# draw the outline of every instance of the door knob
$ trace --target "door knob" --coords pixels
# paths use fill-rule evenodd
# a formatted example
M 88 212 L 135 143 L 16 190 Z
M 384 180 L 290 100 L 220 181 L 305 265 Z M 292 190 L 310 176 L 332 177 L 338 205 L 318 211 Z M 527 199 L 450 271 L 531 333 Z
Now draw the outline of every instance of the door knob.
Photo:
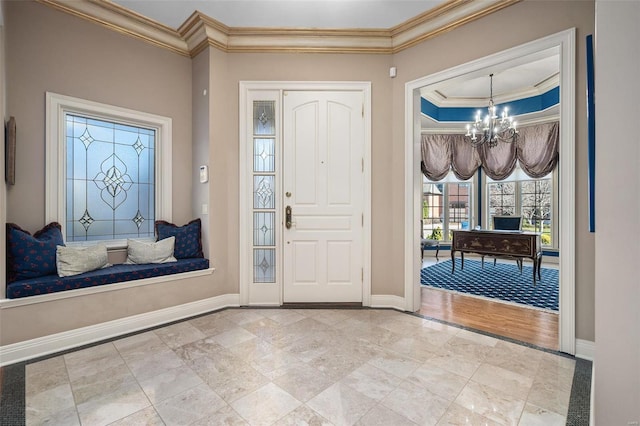
M 290 229 L 292 225 L 292 210 L 291 206 L 286 206 L 285 211 L 285 225 L 287 229 Z

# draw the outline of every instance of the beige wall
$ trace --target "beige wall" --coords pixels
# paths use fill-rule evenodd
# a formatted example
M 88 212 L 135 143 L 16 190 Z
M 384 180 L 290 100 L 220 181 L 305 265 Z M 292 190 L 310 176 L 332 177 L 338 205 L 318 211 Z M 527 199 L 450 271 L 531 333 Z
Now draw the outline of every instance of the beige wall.
M 572 27 L 578 27 L 578 47 L 583 45 L 584 34 L 593 33 L 593 2 L 523 2 L 394 55 L 349 55 L 349 54 L 227 54 L 211 48 L 192 61 L 32 2 L 8 2 L 8 114 L 17 116 L 20 141 L 18 182 L 9 195 L 8 219 L 34 230 L 44 224 L 44 93 L 47 90 L 173 117 L 174 122 L 174 221 L 184 222 L 200 214 L 199 205 L 207 198 L 210 216 L 203 216 L 209 228 L 209 259 L 217 271 L 207 282 L 200 281 L 190 284 L 189 301 L 226 293 L 238 293 L 239 211 L 238 182 L 238 82 L 242 80 L 330 81 L 370 81 L 372 83 L 372 294 L 403 296 L 403 242 L 404 241 L 404 83 L 477 58 Z M 586 232 L 586 124 L 584 119 L 584 49 L 577 48 L 577 338 L 593 340 L 593 237 Z M 193 184 L 202 156 L 207 156 L 211 177 L 208 185 Z M 389 79 L 388 67 L 394 64 L 398 69 L 398 78 Z M 208 108 L 208 129 L 200 109 Z M 209 85 L 207 98 L 202 96 L 202 86 Z M 167 290 L 163 297 L 168 298 L 174 290 Z M 87 299 L 92 304 L 102 299 Z
M 595 62 L 596 136 L 596 289 L 596 351 L 594 367 L 595 403 L 595 425 L 637 425 L 640 420 L 640 282 L 638 276 L 638 261 L 640 254 L 640 176 L 637 169 L 640 162 L 640 146 L 636 136 L 640 109 L 638 101 L 640 86 L 638 75 L 640 60 L 639 38 L 640 2 L 598 0 L 597 5 L 595 50 L 598 54 Z
M 0 94 L 0 115 L 3 119 L 4 124 L 9 117 L 5 117 L 6 105 L 6 98 L 5 75 L 6 70 L 5 61 L 5 53 L 4 7 L 4 3 L 0 3 Z M 0 186 L 0 224 L 4 225 L 6 222 L 6 182 L 1 177 L 5 176 L 5 150 L 0 148 L 0 177 L 1 181 Z M 6 256 L 0 256 L 0 277 L 6 276 Z M 6 235 L 6 230 L 5 226 L 0 226 L 0 242 L 5 241 Z M 0 136 L 1 146 L 5 146 L 5 132 L 0 132 Z M 6 289 L 0 285 L 0 298 L 6 297 Z M 0 253 L 4 253 L 1 249 Z M 3 282 L 1 278 L 0 282 Z
M 170 117 L 173 119 L 173 218 L 177 223 L 191 219 L 191 70 L 191 60 L 155 47 L 31 1 L 12 2 L 6 2 L 7 114 L 16 117 L 18 141 L 16 168 L 16 185 L 9 188 L 7 199 L 7 220 L 33 232 L 44 225 L 45 181 L 45 92 L 52 92 Z
M 45 163 L 45 92 L 49 91 L 171 117 L 173 121 L 173 221 L 183 223 L 195 217 L 192 208 L 192 179 L 192 59 L 174 54 L 34 2 L 5 2 L 7 102 L 6 115 L 16 116 L 18 136 L 16 185 L 7 190 L 7 221 L 15 222 L 26 229 L 35 231 L 44 225 L 45 217 Z M 181 281 L 134 288 L 27 306 L 0 309 L 0 346 L 54 333 L 147 312 L 229 293 L 226 289 L 214 285 L 215 274 Z M 114 253 L 113 258 L 123 259 L 123 253 Z M 208 143 L 204 135 L 203 146 Z
M 209 118 L 211 97 L 209 91 L 209 53 L 206 49 L 192 61 L 192 162 L 191 174 L 193 183 L 192 200 L 192 205 L 191 209 L 194 213 L 194 217 L 200 217 L 202 224 L 202 241 L 204 254 L 207 259 L 210 255 L 209 238 L 209 214 L 202 214 L 202 204 L 209 205 L 209 183 L 199 183 L 199 166 L 204 165 L 209 166 L 209 147 L 210 143 Z
M 219 295 L 219 291 L 214 294 L 211 274 L 182 280 L 179 282 L 171 281 L 64 299 L 13 307 L 3 307 L 0 311 L 0 347 L 11 344 L 70 330 L 128 317 L 205 299 Z
M 239 192 L 238 173 L 239 156 L 238 139 L 238 93 L 240 81 L 372 81 L 372 229 L 372 293 L 377 294 L 393 294 L 402 295 L 402 270 L 389 269 L 390 242 L 394 223 L 402 214 L 401 209 L 393 209 L 387 201 L 390 193 L 389 159 L 392 153 L 391 149 L 390 126 L 394 115 L 403 112 L 393 111 L 388 100 L 391 96 L 391 80 L 387 73 L 392 59 L 386 55 L 269 54 L 224 54 L 212 49 L 212 59 L 218 66 L 212 73 L 212 81 L 218 88 L 211 93 L 220 100 L 217 113 L 211 113 L 213 133 L 211 158 L 212 168 L 219 177 L 218 183 L 213 183 L 212 202 L 212 240 L 224 239 L 225 244 L 217 249 L 226 251 L 227 261 L 228 284 L 234 292 L 238 291 Z M 219 228 L 221 235 L 216 235 Z
M 399 75 L 394 81 L 393 94 L 393 109 L 401 112 L 404 108 L 404 83 L 552 34 L 575 27 L 576 33 L 576 164 L 576 338 L 594 342 L 594 235 L 588 232 L 587 199 L 587 133 L 585 87 L 586 72 L 584 40 L 586 35 L 594 33 L 594 1 L 524 1 L 425 42 L 415 47 L 396 54 L 393 59 Z M 404 163 L 395 161 L 392 168 L 393 181 L 392 186 L 393 204 L 401 202 L 400 195 L 403 185 Z M 404 133 L 403 116 L 394 115 L 393 129 L 394 159 L 400 158 Z M 401 238 L 402 229 L 394 230 L 393 246 L 399 253 L 402 247 L 397 240 Z M 397 262 L 402 262 L 402 255 L 394 254 L 394 271 L 398 271 Z
M 363 80 L 372 82 L 372 180 L 372 230 L 372 294 L 403 296 L 403 270 L 404 142 L 404 86 L 406 82 L 530 41 L 573 27 L 577 28 L 577 42 L 593 31 L 594 10 L 592 2 L 524 2 L 392 56 L 363 55 L 265 54 L 218 54 L 227 65 L 228 80 L 223 88 L 229 109 L 212 116 L 212 125 L 224 140 L 238 141 L 237 92 L 238 82 L 242 80 L 291 80 L 298 81 L 321 80 Z M 587 232 L 586 209 L 577 208 L 576 227 L 577 232 L 576 257 L 577 338 L 594 341 L 593 298 L 593 235 Z M 577 204 L 586 206 L 586 122 L 584 118 L 584 80 L 585 70 L 583 49 L 577 49 L 576 105 L 578 117 L 576 121 Z M 237 180 L 232 179 L 221 189 L 219 195 L 227 194 L 227 213 L 235 220 L 238 216 Z M 236 146 L 227 143 L 224 153 L 225 164 L 220 166 L 226 172 L 233 170 L 228 176 L 237 176 L 238 151 Z M 230 253 L 237 253 L 238 223 L 226 222 Z M 238 260 L 229 259 L 230 282 L 237 283 Z M 398 78 L 388 78 L 388 69 L 392 64 L 398 67 Z M 546 25 L 523 26 L 523 20 L 534 22 L 532 16 Z M 481 37 L 488 37 L 491 43 L 477 43 Z M 213 139 L 212 146 L 218 146 Z

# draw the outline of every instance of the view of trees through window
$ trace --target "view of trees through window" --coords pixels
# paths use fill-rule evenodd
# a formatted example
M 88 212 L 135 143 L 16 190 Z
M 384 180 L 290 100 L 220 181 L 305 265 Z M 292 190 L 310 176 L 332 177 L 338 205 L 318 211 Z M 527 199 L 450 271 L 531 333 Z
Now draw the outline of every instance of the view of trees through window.
M 466 182 L 462 183 L 439 183 L 425 182 L 423 186 L 423 207 L 422 212 L 423 234 L 424 238 L 446 241 L 450 241 L 452 236 L 451 231 L 458 229 L 469 229 L 470 224 L 471 204 L 471 183 Z
M 488 183 L 489 227 L 492 228 L 492 216 L 497 215 L 522 215 L 522 230 L 540 232 L 542 236 L 542 243 L 546 246 L 552 245 L 552 228 L 551 224 L 553 211 L 552 206 L 552 179 L 541 179 L 539 180 L 529 180 L 513 182 Z
M 522 216 L 522 230 L 541 233 L 542 243 L 546 247 L 553 246 L 553 182 L 551 178 L 525 180 L 487 183 L 487 201 L 482 203 L 486 213 L 486 224 L 492 230 L 493 217 L 506 215 L 517 216 Z M 452 240 L 452 230 L 472 228 L 472 195 L 473 182 L 432 182 L 423 180 L 422 234 L 423 238 L 445 241 Z

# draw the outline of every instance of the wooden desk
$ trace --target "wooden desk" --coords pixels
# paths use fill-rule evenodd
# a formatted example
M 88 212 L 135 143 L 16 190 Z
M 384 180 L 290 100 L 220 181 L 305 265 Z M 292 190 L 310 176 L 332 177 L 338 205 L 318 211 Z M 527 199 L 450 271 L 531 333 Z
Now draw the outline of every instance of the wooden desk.
M 468 230 L 454 230 L 451 248 L 452 270 L 452 275 L 455 271 L 455 251 L 461 252 L 462 269 L 464 266 L 464 253 L 474 253 L 482 255 L 488 255 L 500 257 L 509 257 L 518 259 L 527 258 L 533 260 L 533 284 L 536 285 L 536 273 L 539 280 L 542 260 L 541 238 L 539 233 L 519 231 Z

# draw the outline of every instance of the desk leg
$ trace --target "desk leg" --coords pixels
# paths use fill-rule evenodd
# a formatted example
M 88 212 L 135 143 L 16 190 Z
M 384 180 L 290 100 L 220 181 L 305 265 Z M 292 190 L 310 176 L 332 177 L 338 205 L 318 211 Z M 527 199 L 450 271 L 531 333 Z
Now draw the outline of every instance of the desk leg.
M 464 268 L 464 252 L 461 252 L 461 270 L 465 269 Z
M 533 284 L 535 287 L 537 283 L 536 280 L 536 273 L 539 267 L 539 261 L 537 257 L 533 258 Z
M 542 257 L 540 254 L 538 261 L 538 272 L 537 270 L 538 276 L 538 280 L 541 280 L 541 271 Z
M 455 252 L 452 248 L 451 252 L 452 268 L 452 275 L 455 271 Z

